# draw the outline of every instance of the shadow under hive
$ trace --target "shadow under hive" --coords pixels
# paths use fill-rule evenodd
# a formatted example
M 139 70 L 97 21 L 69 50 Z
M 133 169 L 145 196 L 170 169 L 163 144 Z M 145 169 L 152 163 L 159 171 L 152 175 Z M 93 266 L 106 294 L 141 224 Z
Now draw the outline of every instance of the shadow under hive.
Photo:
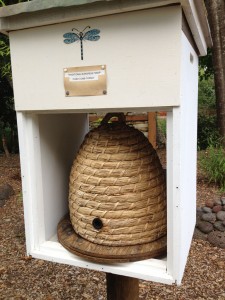
M 118 262 L 139 260 L 158 256 L 164 254 L 166 250 L 166 191 L 165 174 L 156 152 L 145 136 L 138 130 L 125 124 L 125 115 L 116 113 L 106 115 L 99 127 L 90 131 L 86 136 L 74 161 L 71 171 L 69 189 L 69 205 L 70 217 L 66 216 L 58 225 L 58 237 L 61 244 L 71 252 L 97 262 Z M 110 123 L 109 120 L 116 115 L 119 121 Z

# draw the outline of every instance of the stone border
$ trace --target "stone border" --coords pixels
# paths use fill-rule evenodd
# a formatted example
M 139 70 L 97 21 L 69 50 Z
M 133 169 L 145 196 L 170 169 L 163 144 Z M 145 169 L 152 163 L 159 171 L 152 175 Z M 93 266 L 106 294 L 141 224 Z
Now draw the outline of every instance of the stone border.
M 196 214 L 197 214 L 196 222 L 196 226 L 194 234 L 194 238 L 198 239 L 207 240 L 215 246 L 225 249 L 225 197 L 220 197 L 214 201 L 207 201 L 204 207 L 197 208 Z

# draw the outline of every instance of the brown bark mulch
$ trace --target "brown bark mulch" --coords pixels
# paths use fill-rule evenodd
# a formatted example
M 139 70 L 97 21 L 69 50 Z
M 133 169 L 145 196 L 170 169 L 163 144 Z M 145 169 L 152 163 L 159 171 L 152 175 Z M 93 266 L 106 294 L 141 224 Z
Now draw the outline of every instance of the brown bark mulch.
M 104 273 L 78 268 L 31 258 L 26 256 L 21 185 L 19 160 L 17 155 L 13 155 L 8 159 L 4 156 L 0 156 L 0 185 L 7 182 L 13 186 L 15 193 L 0 210 L 0 257 L 1 261 L 0 268 L 0 299 L 8 300 L 13 299 L 46 300 L 63 300 L 67 299 L 88 300 L 102 300 L 106 299 L 106 282 Z M 140 280 L 140 299 L 167 299 L 176 300 L 201 299 L 212 299 L 225 300 L 225 250 L 210 245 L 207 241 L 193 240 L 183 280 L 181 286 L 172 285 L 172 286 L 143 281 Z M 217 197 L 220 193 L 216 186 L 207 184 L 203 177 L 199 175 L 197 193 L 198 206 L 202 206 L 205 201 Z

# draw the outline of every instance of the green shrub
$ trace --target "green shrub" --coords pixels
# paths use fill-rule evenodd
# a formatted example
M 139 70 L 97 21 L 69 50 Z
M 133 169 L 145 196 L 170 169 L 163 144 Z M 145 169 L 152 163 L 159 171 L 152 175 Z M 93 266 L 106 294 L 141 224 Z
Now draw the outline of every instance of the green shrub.
M 166 118 L 158 117 L 157 118 L 157 124 L 156 122 L 157 128 L 157 143 L 158 147 L 162 147 L 165 146 L 166 142 Z
M 218 130 L 216 116 L 212 115 L 200 114 L 198 116 L 198 149 L 200 150 L 204 150 L 211 145 L 212 146 L 216 147 L 219 143 L 220 136 Z
M 198 104 L 198 150 L 204 150 L 211 145 L 214 146 L 218 145 L 219 135 L 217 124 L 216 113 L 216 106 L 215 93 L 214 80 L 213 76 L 206 77 L 208 78 L 199 81 Z
M 199 81 L 198 98 L 198 104 L 199 112 L 200 114 L 212 112 L 215 114 L 216 104 L 214 80 L 213 76 L 210 76 L 207 80 L 203 80 Z
M 219 185 L 222 190 L 225 190 L 225 150 L 222 146 L 212 147 L 214 146 L 209 146 L 205 152 L 200 156 L 199 160 L 200 166 L 205 175 L 209 182 L 213 182 Z

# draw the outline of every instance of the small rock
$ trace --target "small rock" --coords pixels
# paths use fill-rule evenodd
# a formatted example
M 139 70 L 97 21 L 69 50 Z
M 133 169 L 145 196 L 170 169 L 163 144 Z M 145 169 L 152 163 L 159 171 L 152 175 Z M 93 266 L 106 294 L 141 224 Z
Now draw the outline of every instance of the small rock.
M 221 205 L 222 203 L 220 197 L 216 198 L 214 201 L 214 205 Z
M 201 216 L 203 213 L 202 209 L 201 208 L 197 208 L 196 213 L 197 216 Z
M 211 213 L 212 211 L 212 209 L 208 207 L 206 207 L 206 206 L 202 208 L 202 211 L 205 213 Z
M 225 226 L 224 226 L 222 221 L 216 221 L 213 225 L 215 229 L 216 229 L 223 232 L 225 231 Z
M 207 234 L 205 234 L 202 232 L 197 228 L 195 228 L 193 237 L 194 239 L 207 240 Z
M 219 211 L 216 215 L 217 219 L 221 221 L 225 221 L 225 211 Z
M 213 245 L 218 247 L 223 248 L 225 249 L 225 232 L 215 231 L 213 231 L 208 234 L 208 241 Z
M 223 207 L 223 211 L 225 211 L 225 204 Z
M 201 218 L 204 213 L 203 211 L 197 211 L 196 214 L 196 221 L 202 220 L 201 219 Z
M 214 202 L 209 200 L 205 202 L 205 206 L 211 208 L 213 208 L 214 204 Z
M 211 223 L 214 223 L 216 220 L 216 214 L 214 213 L 207 213 L 203 214 L 201 218 L 203 221 L 207 221 Z
M 11 185 L 7 184 L 4 184 L 0 186 L 0 200 L 6 200 L 10 198 L 10 196 L 14 195 L 14 191 Z
M 220 205 L 215 205 L 212 209 L 212 211 L 216 213 L 222 210 L 222 206 Z
M 198 224 L 198 229 L 204 233 L 206 233 L 206 234 L 212 231 L 213 229 L 213 225 L 209 222 L 203 221 L 199 221 Z
M 221 197 L 221 201 L 222 205 L 225 205 L 225 197 Z
M 222 223 L 225 227 L 225 221 L 222 221 Z
M 196 227 L 198 227 L 198 223 L 202 221 L 201 218 L 202 217 L 197 216 L 196 219 Z

